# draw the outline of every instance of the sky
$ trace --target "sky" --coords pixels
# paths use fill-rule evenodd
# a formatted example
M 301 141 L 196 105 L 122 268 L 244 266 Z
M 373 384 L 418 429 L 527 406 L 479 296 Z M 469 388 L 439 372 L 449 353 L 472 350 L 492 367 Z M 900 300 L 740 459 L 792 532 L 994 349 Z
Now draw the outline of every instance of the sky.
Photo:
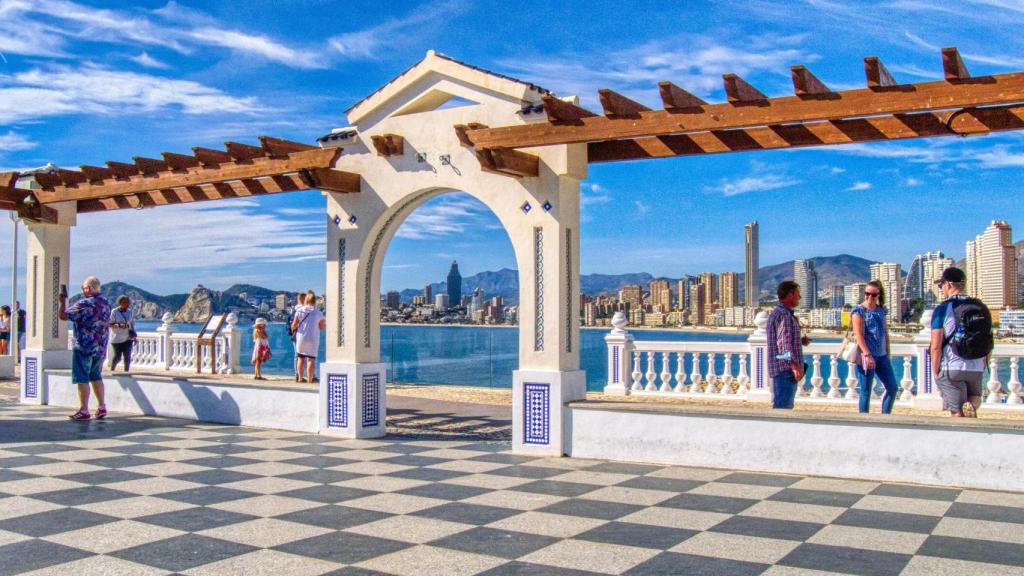
M 579 95 L 584 106 L 598 111 L 597 89 L 611 88 L 657 109 L 657 82 L 668 79 L 710 102 L 725 101 L 720 75 L 735 72 L 770 96 L 791 95 L 789 66 L 803 63 L 834 90 L 864 87 L 863 56 L 879 56 L 900 83 L 942 79 L 940 48 L 957 45 L 972 75 L 1024 71 L 1024 2 L 1008 0 L 917 1 L 737 0 L 722 2 L 620 2 L 567 0 L 544 4 L 438 1 L 393 3 L 315 0 L 179 1 L 0 0 L 0 170 L 32 168 L 50 162 L 69 168 L 204 146 L 218 149 L 227 140 L 254 143 L 264 134 L 310 143 L 332 129 L 348 125 L 343 111 L 433 50 L 544 86 L 560 96 Z M 843 253 L 908 265 L 916 254 L 937 249 L 962 259 L 965 244 L 996 218 L 1024 227 L 1020 189 L 1024 168 L 1024 132 L 959 139 L 947 138 L 592 165 L 582 186 L 581 273 L 647 272 L 662 276 L 743 270 L 743 223 L 759 220 L 762 264 Z M 219 290 L 240 281 L 280 289 L 324 289 L 324 199 L 317 191 L 81 216 L 72 233 L 71 276 L 126 281 L 157 293 L 183 292 L 200 283 Z M 515 266 L 511 245 L 494 215 L 467 194 L 448 194 L 423 205 L 403 223 L 384 260 L 383 290 L 414 288 L 443 279 L 453 258 L 464 275 Z M 0 295 L 10 292 L 12 226 L 0 220 Z M 19 260 L 22 292 L 25 236 L 22 228 Z

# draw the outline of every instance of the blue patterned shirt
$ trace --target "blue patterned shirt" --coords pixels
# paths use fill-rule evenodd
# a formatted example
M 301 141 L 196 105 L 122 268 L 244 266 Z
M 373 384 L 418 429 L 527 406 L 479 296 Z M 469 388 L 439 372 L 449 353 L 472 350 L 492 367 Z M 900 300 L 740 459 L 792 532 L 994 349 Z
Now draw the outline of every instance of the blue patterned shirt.
M 67 318 L 74 323 L 75 350 L 88 356 L 105 358 L 109 334 L 109 320 L 111 308 L 108 302 L 101 294 L 80 299 L 66 311 Z
M 770 377 L 774 377 L 780 374 L 792 371 L 792 361 L 802 362 L 803 357 L 800 327 L 791 309 L 779 303 L 769 316 L 767 328 L 767 339 L 768 369 Z

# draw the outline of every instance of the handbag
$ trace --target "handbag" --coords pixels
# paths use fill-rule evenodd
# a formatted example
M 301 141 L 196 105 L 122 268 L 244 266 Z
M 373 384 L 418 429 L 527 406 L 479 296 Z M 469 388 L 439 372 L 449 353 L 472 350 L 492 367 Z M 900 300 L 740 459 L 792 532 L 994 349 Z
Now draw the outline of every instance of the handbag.
M 852 333 L 848 333 L 844 339 L 839 354 L 839 358 L 846 362 L 854 364 L 859 364 L 861 360 L 861 351 L 857 343 L 855 338 L 852 337 Z

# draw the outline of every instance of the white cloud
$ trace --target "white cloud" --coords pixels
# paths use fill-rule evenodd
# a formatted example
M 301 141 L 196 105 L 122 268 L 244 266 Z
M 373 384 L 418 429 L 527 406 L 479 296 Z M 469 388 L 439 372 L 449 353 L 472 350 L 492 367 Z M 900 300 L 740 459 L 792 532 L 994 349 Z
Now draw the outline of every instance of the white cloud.
M 493 221 L 497 219 L 482 203 L 465 194 L 446 194 L 427 202 L 413 211 L 400 226 L 396 234 L 397 238 L 421 240 L 461 234 L 475 228 L 494 226 Z
M 80 67 L 54 66 L 44 70 L 38 68 L 13 75 L 0 76 L 0 123 L 10 123 L 57 115 L 76 113 L 98 114 L 152 112 L 169 108 L 177 109 L 186 114 L 252 114 L 266 110 L 252 97 L 234 97 L 214 88 L 195 82 L 132 72 L 113 70 L 93 65 L 87 65 Z
M 8 152 L 21 151 L 35 148 L 38 144 L 25 136 L 9 130 L 6 134 L 0 134 L 0 154 Z
M 585 209 L 587 206 L 601 204 L 605 204 L 611 201 L 612 197 L 609 191 L 604 187 L 596 183 L 583 183 L 580 189 L 580 201 L 581 207 Z
M 871 189 L 874 186 L 869 182 L 859 181 L 861 182 L 855 182 L 853 185 L 846 189 L 846 191 L 863 191 Z
M 313 69 L 327 67 L 317 51 L 311 50 L 307 51 L 294 49 L 274 41 L 264 36 L 248 34 L 234 30 L 227 30 L 215 28 L 204 28 L 188 31 L 187 35 L 203 44 L 227 48 L 247 54 L 260 56 L 268 60 L 297 68 Z
M 846 169 L 841 167 L 831 167 L 830 172 L 830 174 L 834 175 L 839 174 L 846 172 Z
M 343 33 L 329 39 L 328 43 L 337 54 L 346 59 L 375 59 L 381 57 L 381 52 L 385 47 L 392 48 L 398 43 L 408 43 L 435 29 L 441 22 L 456 15 L 465 8 L 461 3 L 454 1 L 446 1 L 420 5 L 414 8 L 412 13 L 404 18 L 392 19 L 366 29 Z
M 635 207 L 634 216 L 637 217 L 642 217 L 647 215 L 650 211 L 650 206 L 646 203 L 640 200 L 634 200 L 634 209 Z
M 923 183 L 919 178 L 909 177 L 904 180 L 904 185 L 908 187 L 913 187 L 921 185 Z
M 159 69 L 168 69 L 171 67 L 165 63 L 158 60 L 149 55 L 146 51 L 129 59 L 144 67 Z

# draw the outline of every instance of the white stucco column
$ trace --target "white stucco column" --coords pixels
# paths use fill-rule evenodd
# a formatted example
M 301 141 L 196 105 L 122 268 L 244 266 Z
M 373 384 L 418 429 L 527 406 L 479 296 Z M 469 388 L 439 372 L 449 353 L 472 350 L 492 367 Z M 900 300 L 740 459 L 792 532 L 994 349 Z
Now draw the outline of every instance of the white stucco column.
M 74 202 L 48 205 L 58 211 L 58 219 L 56 224 L 28 223 L 26 300 L 27 312 L 26 333 L 26 348 L 23 352 L 23 365 L 20 378 L 21 386 L 20 398 L 23 403 L 46 404 L 47 400 L 45 369 L 66 369 L 70 367 L 71 354 L 68 348 L 68 335 L 66 323 L 58 318 L 60 286 L 69 285 L 68 290 L 71 294 L 79 283 L 69 282 L 70 231 L 76 220 L 76 207 Z
M 368 191 L 358 194 L 325 193 L 327 200 L 326 302 L 325 307 L 326 329 L 326 360 L 320 366 L 320 431 L 324 434 L 356 438 L 384 436 L 385 432 L 386 406 L 386 365 L 380 362 L 379 325 L 375 315 L 379 315 L 379 279 L 374 277 L 373 268 L 378 263 L 360 259 L 373 225 L 381 215 L 382 205 L 378 196 Z
M 747 395 L 747 400 L 755 402 L 770 402 L 772 394 L 772 382 L 768 372 L 767 359 L 767 347 L 766 330 L 769 314 L 765 311 L 759 311 L 754 320 L 756 329 L 748 338 L 751 354 L 751 381 Z
M 607 382 L 603 392 L 608 395 L 628 395 L 630 390 L 630 360 L 633 354 L 634 343 L 634 337 L 625 330 L 627 320 L 623 312 L 615 312 L 612 320 L 613 330 L 605 338 L 608 354 Z

